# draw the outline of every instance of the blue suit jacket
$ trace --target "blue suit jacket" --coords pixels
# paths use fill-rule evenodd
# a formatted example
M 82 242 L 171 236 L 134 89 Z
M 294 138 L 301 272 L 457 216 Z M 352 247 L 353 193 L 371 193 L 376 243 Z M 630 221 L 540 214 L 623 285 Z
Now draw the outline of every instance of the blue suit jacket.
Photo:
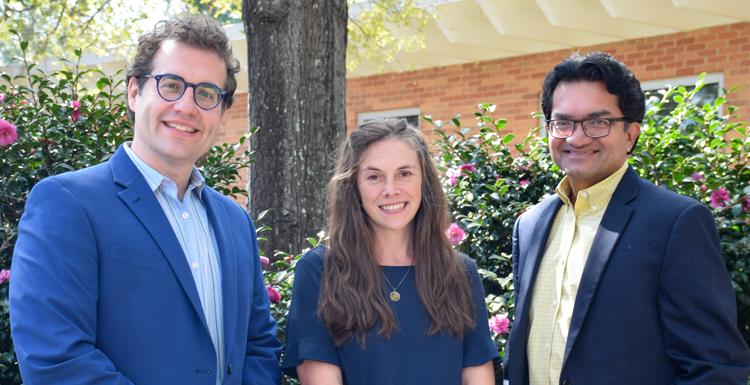
M 723 260 L 713 217 L 703 204 L 643 181 L 630 167 L 616 189 L 595 236 L 580 282 L 574 306 L 559 384 L 625 385 L 712 384 L 745 384 L 750 371 L 750 352 L 737 330 L 735 297 Z M 530 303 L 537 272 L 555 216 L 562 203 L 558 196 L 551 196 L 523 214 L 516 223 L 513 238 L 513 263 L 516 300 L 516 315 L 506 349 L 505 376 L 510 385 L 528 385 L 527 345 Z
M 216 356 L 191 272 L 180 245 L 166 217 L 146 181 L 121 147 L 108 162 L 82 170 L 46 178 L 34 187 L 26 203 L 13 258 L 10 297 L 12 335 L 23 379 L 27 385 L 43 384 L 216 385 Z M 245 211 L 233 202 L 210 188 L 204 188 L 203 197 L 218 244 L 222 276 L 226 368 L 224 384 L 277 384 L 280 380 L 278 360 L 281 345 L 276 338 L 276 325 L 269 312 L 269 304 L 260 266 L 254 226 Z

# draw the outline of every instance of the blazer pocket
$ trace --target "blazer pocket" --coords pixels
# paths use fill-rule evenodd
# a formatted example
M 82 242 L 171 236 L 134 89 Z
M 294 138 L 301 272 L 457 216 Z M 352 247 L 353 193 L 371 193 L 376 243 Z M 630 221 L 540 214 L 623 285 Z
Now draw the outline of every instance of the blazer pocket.
M 165 272 L 169 272 L 169 267 L 167 262 L 163 256 L 159 254 L 146 254 L 141 251 L 122 246 L 117 245 L 112 247 L 110 258 L 111 260 L 147 269 Z
M 612 253 L 618 253 L 623 255 L 644 257 L 651 256 L 655 256 L 659 257 L 663 255 L 666 245 L 666 241 L 662 240 L 647 240 L 634 243 L 624 243 Z

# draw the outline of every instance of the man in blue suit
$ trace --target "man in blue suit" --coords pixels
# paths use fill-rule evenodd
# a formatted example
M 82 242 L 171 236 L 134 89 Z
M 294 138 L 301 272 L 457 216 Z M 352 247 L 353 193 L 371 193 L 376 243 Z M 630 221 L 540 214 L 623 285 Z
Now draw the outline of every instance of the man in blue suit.
M 592 53 L 572 56 L 556 66 L 545 78 L 542 100 L 552 159 L 566 174 L 554 194 L 524 213 L 517 221 L 513 236 L 513 271 L 516 299 L 516 315 L 506 349 L 505 382 L 511 385 L 598 385 L 745 384 L 750 373 L 750 352 L 737 329 L 734 293 L 723 260 L 713 217 L 705 205 L 656 186 L 638 177 L 626 160 L 636 143 L 645 109 L 640 83 L 631 71 L 608 54 Z
M 140 37 L 136 57 L 127 73 L 127 102 L 134 125 L 134 140 L 121 146 L 108 162 L 89 168 L 48 178 L 34 186 L 21 221 L 12 265 L 14 277 L 10 290 L 12 336 L 25 384 L 212 385 L 270 385 L 280 383 L 278 360 L 280 349 L 263 280 L 254 226 L 244 209 L 206 185 L 194 164 L 217 139 L 236 88 L 235 74 L 240 69 L 222 27 L 205 17 L 186 17 L 160 22 L 154 30 Z

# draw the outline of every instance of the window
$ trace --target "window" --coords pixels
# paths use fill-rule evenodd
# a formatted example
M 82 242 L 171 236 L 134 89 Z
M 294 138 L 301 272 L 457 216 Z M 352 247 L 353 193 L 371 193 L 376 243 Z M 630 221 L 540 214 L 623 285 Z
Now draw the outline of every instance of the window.
M 404 108 L 406 109 L 401 109 L 380 111 L 359 113 L 357 117 L 357 124 L 359 125 L 370 120 L 388 118 L 402 118 L 407 120 L 407 122 L 417 128 L 419 128 L 419 120 L 420 110 L 417 108 Z
M 693 100 L 696 104 L 701 105 L 714 102 L 721 94 L 723 87 L 723 75 L 719 73 L 706 74 L 704 87 L 696 94 Z M 670 86 L 684 86 L 689 90 L 694 89 L 698 76 L 692 76 L 668 79 L 657 80 L 642 82 L 641 87 L 646 94 L 647 98 L 647 106 L 648 104 L 648 96 L 653 95 L 659 96 L 656 92 L 660 90 L 665 90 Z M 665 111 L 671 111 L 675 105 L 675 101 L 669 101 L 664 108 Z

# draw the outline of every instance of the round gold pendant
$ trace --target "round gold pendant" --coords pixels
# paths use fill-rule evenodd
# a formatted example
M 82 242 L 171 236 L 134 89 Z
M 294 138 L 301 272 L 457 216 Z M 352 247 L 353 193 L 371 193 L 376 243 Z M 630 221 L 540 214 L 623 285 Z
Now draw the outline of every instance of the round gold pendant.
M 391 291 L 389 294 L 390 299 L 394 302 L 398 302 L 400 299 L 400 295 L 397 291 L 393 290 L 395 291 Z

